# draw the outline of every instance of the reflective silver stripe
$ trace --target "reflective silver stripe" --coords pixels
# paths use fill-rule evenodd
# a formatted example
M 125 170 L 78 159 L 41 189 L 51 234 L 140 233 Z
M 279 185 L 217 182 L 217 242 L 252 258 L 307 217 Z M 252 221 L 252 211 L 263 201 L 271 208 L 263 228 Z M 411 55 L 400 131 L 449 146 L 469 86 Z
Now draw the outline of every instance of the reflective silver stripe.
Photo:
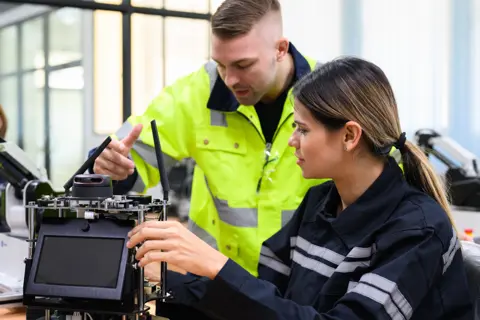
M 141 193 L 145 190 L 146 187 L 145 184 L 140 176 L 141 175 L 138 175 L 136 180 L 131 190 L 132 191 L 136 192 Z
M 311 258 L 307 257 L 295 250 L 293 253 L 293 261 L 305 268 L 311 270 L 327 277 L 331 276 L 335 270 L 331 267 L 321 262 Z
M 276 260 L 272 258 L 261 255 L 260 254 L 259 260 L 259 264 L 261 264 L 267 267 L 287 276 L 289 276 L 291 271 L 290 267 L 287 266 L 279 261 Z
M 332 263 L 337 266 L 343 261 L 345 257 L 327 248 L 318 246 L 309 242 L 298 235 L 296 243 L 296 246 L 300 248 L 309 254 L 314 256 L 319 257 Z
M 213 197 L 214 203 L 218 213 L 220 220 L 233 226 L 242 227 L 258 227 L 258 212 L 256 208 L 233 208 L 229 206 L 227 201 L 223 200 Z
M 296 210 L 284 210 L 281 212 L 282 216 L 282 227 L 284 226 L 290 221 L 294 214 Z
M 215 110 L 210 110 L 211 120 L 211 125 L 214 126 L 228 127 L 227 121 L 226 118 L 226 114 L 222 112 Z
M 117 131 L 115 134 L 120 140 L 126 137 L 130 132 L 133 128 L 133 127 L 130 122 L 127 121 L 122 124 L 122 125 Z
M 460 242 L 457 236 L 455 229 L 452 228 L 452 232 L 453 234 L 451 239 L 450 242 L 448 250 L 443 254 L 443 263 L 444 261 L 443 273 L 445 273 L 448 268 L 451 264 L 454 258 L 456 253 L 460 247 Z
M 350 292 L 354 292 L 375 301 L 383 306 L 392 319 L 409 319 L 412 315 L 413 311 L 410 304 L 398 288 L 397 284 L 379 275 L 372 273 L 367 273 L 361 277 L 358 285 L 353 288 Z
M 158 164 L 156 156 L 155 150 L 152 146 L 147 145 L 140 141 L 136 141 L 132 149 L 137 152 L 140 157 L 147 163 L 152 166 L 158 169 Z M 164 163 L 167 170 L 171 168 L 177 161 L 171 157 L 164 153 L 163 152 Z
M 233 208 L 229 206 L 227 201 L 219 199 L 213 195 L 207 179 L 205 175 L 205 180 L 207 188 L 213 200 L 219 216 L 220 220 L 225 223 L 238 227 L 258 227 L 258 212 L 257 208 Z
M 198 237 L 215 249 L 218 249 L 217 240 L 204 229 L 197 225 L 193 220 L 189 219 L 188 222 L 188 229 Z
M 212 91 L 216 81 L 218 77 L 218 74 L 217 65 L 214 61 L 210 60 L 204 66 L 205 69 L 209 77 L 210 81 L 210 91 Z
M 267 248 L 269 247 L 262 246 L 259 261 L 259 263 L 264 265 L 278 272 L 288 276 L 290 273 L 291 269 L 280 260 L 271 249 Z
M 353 281 L 349 281 L 347 291 L 348 292 L 354 289 L 358 284 L 358 282 Z
M 369 267 L 372 259 L 366 260 L 364 258 L 371 258 L 373 254 L 374 254 L 376 250 L 376 246 L 372 245 L 371 247 L 354 247 L 347 255 L 347 259 L 364 259 L 359 261 L 352 260 L 342 261 L 335 271 L 342 273 L 349 273 L 355 271 L 359 267 Z

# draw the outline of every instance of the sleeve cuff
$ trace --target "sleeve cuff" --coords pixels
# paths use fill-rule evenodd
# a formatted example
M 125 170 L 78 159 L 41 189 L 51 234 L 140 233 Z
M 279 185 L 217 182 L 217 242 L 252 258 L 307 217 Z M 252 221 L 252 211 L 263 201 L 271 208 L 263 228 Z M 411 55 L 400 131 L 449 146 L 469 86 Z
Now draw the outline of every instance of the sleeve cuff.
M 234 289 L 240 291 L 242 286 L 249 278 L 253 277 L 252 275 L 238 264 L 231 259 L 230 258 L 227 262 L 217 275 L 213 281 L 221 281 L 227 284 Z

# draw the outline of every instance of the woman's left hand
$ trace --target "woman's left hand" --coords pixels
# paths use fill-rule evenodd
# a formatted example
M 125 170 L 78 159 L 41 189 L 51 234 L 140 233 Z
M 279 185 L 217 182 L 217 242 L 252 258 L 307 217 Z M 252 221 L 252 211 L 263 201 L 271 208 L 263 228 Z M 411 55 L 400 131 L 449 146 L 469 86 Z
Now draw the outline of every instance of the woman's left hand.
M 176 266 L 186 271 L 199 276 L 205 276 L 211 279 L 215 278 L 218 273 L 228 261 L 228 258 L 203 241 L 191 232 L 180 223 L 175 221 L 147 221 L 134 228 L 129 234 L 130 239 L 126 247 L 132 248 L 139 244 L 143 243 L 137 251 L 136 258 L 139 262 L 139 266 L 142 267 L 152 262 L 159 262 L 163 261 Z

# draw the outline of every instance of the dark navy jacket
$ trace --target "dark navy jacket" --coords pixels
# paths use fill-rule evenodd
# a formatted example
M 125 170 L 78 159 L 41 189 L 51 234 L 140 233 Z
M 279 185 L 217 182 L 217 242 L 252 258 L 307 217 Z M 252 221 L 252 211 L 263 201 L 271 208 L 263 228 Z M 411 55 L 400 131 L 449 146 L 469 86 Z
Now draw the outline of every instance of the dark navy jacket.
M 225 319 L 361 319 L 474 319 L 459 241 L 445 212 L 434 200 L 410 186 L 404 181 L 402 173 L 395 161 L 390 159 L 382 174 L 360 198 L 335 217 L 340 199 L 334 184 L 330 182 L 311 188 L 289 224 L 264 243 L 259 266 L 259 279 L 252 276 L 230 259 L 214 280 L 181 275 L 170 272 L 167 284 L 174 297 L 172 302 L 199 310 L 212 318 Z

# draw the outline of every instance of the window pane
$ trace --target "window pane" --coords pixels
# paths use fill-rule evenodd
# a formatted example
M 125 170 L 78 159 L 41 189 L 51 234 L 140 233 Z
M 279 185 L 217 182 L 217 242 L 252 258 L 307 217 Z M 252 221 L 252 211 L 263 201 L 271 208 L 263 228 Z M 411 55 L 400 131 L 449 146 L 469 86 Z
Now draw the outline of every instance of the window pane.
M 133 6 L 142 7 L 159 8 L 163 8 L 163 0 L 132 0 L 131 2 Z
M 61 89 L 57 89 L 52 86 L 49 91 L 50 95 L 50 126 L 49 130 L 50 140 L 50 153 L 51 167 L 50 178 L 54 188 L 60 189 L 63 185 L 80 166 L 85 158 L 84 149 L 84 137 L 83 133 L 84 129 L 83 98 L 83 90 L 74 87 Z M 50 74 L 50 79 L 57 79 L 61 84 L 61 80 L 70 81 L 81 67 L 55 71 Z M 80 73 L 76 78 L 83 78 Z M 71 119 L 66 122 L 65 119 Z
M 37 19 L 26 21 L 22 26 L 22 68 L 24 69 L 43 68 L 45 65 L 45 56 L 43 48 L 44 35 L 43 30 L 43 18 L 37 18 Z
M 17 43 L 18 39 L 17 30 L 15 26 L 11 26 L 0 30 L 0 46 L 1 50 L 0 59 L 0 74 L 5 73 L 15 72 L 17 69 Z
M 166 79 L 166 85 L 170 84 L 180 77 L 188 74 L 201 67 L 202 64 L 208 60 L 209 56 L 209 21 L 180 18 L 171 18 L 167 17 L 165 21 L 166 23 L 165 41 Z
M 110 134 L 116 131 L 122 124 L 122 50 L 121 28 L 121 14 L 116 12 L 96 11 L 94 14 L 94 132 L 97 134 Z
M 398 0 L 385 1 L 380 0 L 363 1 L 362 25 L 363 37 L 362 41 L 363 51 L 362 55 L 381 67 L 389 78 L 395 91 L 403 130 L 407 131 L 411 135 L 420 128 L 427 127 L 442 131 L 448 129 L 449 123 L 449 106 L 450 98 L 449 71 L 451 47 L 448 35 L 451 31 L 451 14 L 449 0 L 428 0 L 413 2 Z
M 132 17 L 132 114 L 142 114 L 151 101 L 161 90 L 163 86 L 163 43 L 162 39 L 163 29 L 162 17 L 134 14 Z
M 38 166 L 45 167 L 45 140 L 44 95 L 44 89 L 42 83 L 37 80 L 44 78 L 44 71 L 40 70 L 32 73 L 23 74 L 23 113 L 22 118 L 23 124 L 24 150 L 37 165 Z
M 165 5 L 165 9 L 179 11 L 193 12 L 200 13 L 208 13 L 209 11 L 209 0 L 164 0 Z
M 49 58 L 49 65 L 53 66 L 79 60 L 82 58 L 82 52 L 81 43 L 82 37 L 81 33 L 82 19 L 82 10 L 73 8 L 63 8 L 52 12 L 49 16 L 49 37 L 50 35 L 49 43 L 50 47 Z
M 8 124 L 6 136 L 6 140 L 8 140 L 18 144 L 18 103 L 17 76 L 11 76 L 4 78 L 0 81 L 0 104 L 5 112 Z
M 480 1 L 473 1 L 473 12 L 472 14 L 473 30 L 471 37 L 472 49 L 472 71 L 471 91 L 473 96 L 472 99 L 471 109 L 473 114 L 472 116 L 470 125 L 476 138 L 471 141 L 477 141 L 477 143 L 472 147 L 477 156 L 480 156 L 480 127 L 478 124 L 478 119 L 480 119 L 480 45 Z
M 212 14 L 216 12 L 216 11 L 220 5 L 220 4 L 224 2 L 224 0 L 210 0 L 210 11 Z

